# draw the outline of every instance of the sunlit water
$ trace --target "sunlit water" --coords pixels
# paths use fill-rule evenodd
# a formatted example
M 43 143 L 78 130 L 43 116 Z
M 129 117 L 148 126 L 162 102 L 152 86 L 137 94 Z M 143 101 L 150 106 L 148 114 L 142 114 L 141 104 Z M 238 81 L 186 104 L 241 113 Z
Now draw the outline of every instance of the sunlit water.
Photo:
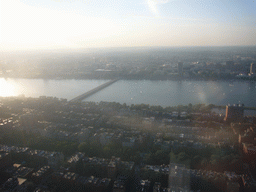
M 51 96 L 59 98 L 65 98 L 69 100 L 102 84 L 108 81 L 103 80 L 54 80 L 32 79 L 13 79 L 7 78 L 9 79 L 0 78 L 0 96 L 15 96 L 24 95 L 28 97 Z
M 93 101 L 97 102 L 104 101 L 116 102 L 129 104 L 138 104 L 143 103 L 153 105 L 169 106 L 186 105 L 190 103 L 195 104 L 200 103 L 222 105 L 237 103 L 243 103 L 247 106 L 256 107 L 256 83 L 254 82 L 237 81 L 233 82 L 223 81 L 160 81 L 138 80 L 120 80 L 106 88 L 87 98 L 86 101 Z M 13 96 L 24 95 L 27 97 L 52 96 L 60 98 L 66 98 L 69 100 L 94 88 L 108 81 L 105 80 L 54 80 L 32 79 L 9 79 L 0 78 L 0 96 Z

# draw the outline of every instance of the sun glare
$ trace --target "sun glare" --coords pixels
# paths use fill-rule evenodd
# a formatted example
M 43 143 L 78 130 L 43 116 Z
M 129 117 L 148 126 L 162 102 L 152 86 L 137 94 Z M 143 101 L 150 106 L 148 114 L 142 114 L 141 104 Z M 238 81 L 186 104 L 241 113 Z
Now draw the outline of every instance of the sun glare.
M 6 81 L 6 79 L 2 78 L 0 80 L 0 96 L 3 97 L 11 96 L 15 95 L 15 89 L 14 85 L 10 82 Z
M 81 15 L 71 12 L 50 9 L 39 7 L 30 6 L 16 0 L 2 2 L 1 25 L 2 30 L 1 33 L 1 41 L 6 44 L 16 47 L 21 46 L 25 47 L 46 46 L 71 46 L 79 39 L 88 42 L 98 41 L 99 37 L 103 38 L 113 34 L 116 28 L 113 22 L 105 18 L 99 17 L 93 17 L 89 15 Z

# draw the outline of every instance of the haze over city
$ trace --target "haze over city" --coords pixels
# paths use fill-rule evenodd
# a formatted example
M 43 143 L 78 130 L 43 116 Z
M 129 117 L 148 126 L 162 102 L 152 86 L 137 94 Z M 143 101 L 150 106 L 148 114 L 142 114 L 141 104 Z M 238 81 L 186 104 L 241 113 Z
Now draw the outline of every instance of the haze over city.
M 219 0 L 192 0 L 188 1 L 184 0 L 132 0 L 128 1 L 120 0 L 101 1 L 97 0 L 46 0 L 42 1 L 24 0 L 1 0 L 1 10 L 0 41 L 2 50 L 47 49 L 71 49 L 105 47 L 178 46 L 235 46 L 256 45 L 256 3 L 252 0 L 227 0 L 223 1 Z
M 256 192 L 256 3 L 252 0 L 61 0 L 0 0 L 0 191 L 47 192 L 187 192 Z

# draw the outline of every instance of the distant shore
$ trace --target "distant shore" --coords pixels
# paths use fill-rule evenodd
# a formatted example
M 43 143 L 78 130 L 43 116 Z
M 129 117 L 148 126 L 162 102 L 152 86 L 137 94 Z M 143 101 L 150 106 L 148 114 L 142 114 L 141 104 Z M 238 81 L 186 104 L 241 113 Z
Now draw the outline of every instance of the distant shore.
M 117 78 L 121 80 L 145 80 L 160 81 L 164 81 L 168 80 L 173 81 L 250 81 L 254 82 L 256 81 L 256 77 L 252 78 L 248 77 L 240 78 L 195 78 L 197 77 L 191 78 L 172 77 L 168 77 L 150 78 L 135 78 L 119 77 L 117 76 L 109 78 L 104 78 L 88 76 L 89 77 L 83 76 L 52 76 L 48 77 L 42 76 L 0 76 L 0 78 L 4 78 L 23 79 L 36 79 L 55 80 L 72 80 L 70 79 L 79 80 L 110 80 L 117 79 Z

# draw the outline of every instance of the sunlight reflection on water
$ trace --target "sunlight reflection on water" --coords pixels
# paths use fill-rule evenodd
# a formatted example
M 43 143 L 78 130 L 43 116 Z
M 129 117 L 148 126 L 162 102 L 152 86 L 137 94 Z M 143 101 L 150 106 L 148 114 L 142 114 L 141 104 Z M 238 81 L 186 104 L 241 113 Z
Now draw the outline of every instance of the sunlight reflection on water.
M 11 81 L 7 81 L 6 79 L 2 78 L 0 80 L 0 96 L 6 97 L 8 96 L 12 96 L 16 95 L 15 92 L 16 87 L 13 85 Z

